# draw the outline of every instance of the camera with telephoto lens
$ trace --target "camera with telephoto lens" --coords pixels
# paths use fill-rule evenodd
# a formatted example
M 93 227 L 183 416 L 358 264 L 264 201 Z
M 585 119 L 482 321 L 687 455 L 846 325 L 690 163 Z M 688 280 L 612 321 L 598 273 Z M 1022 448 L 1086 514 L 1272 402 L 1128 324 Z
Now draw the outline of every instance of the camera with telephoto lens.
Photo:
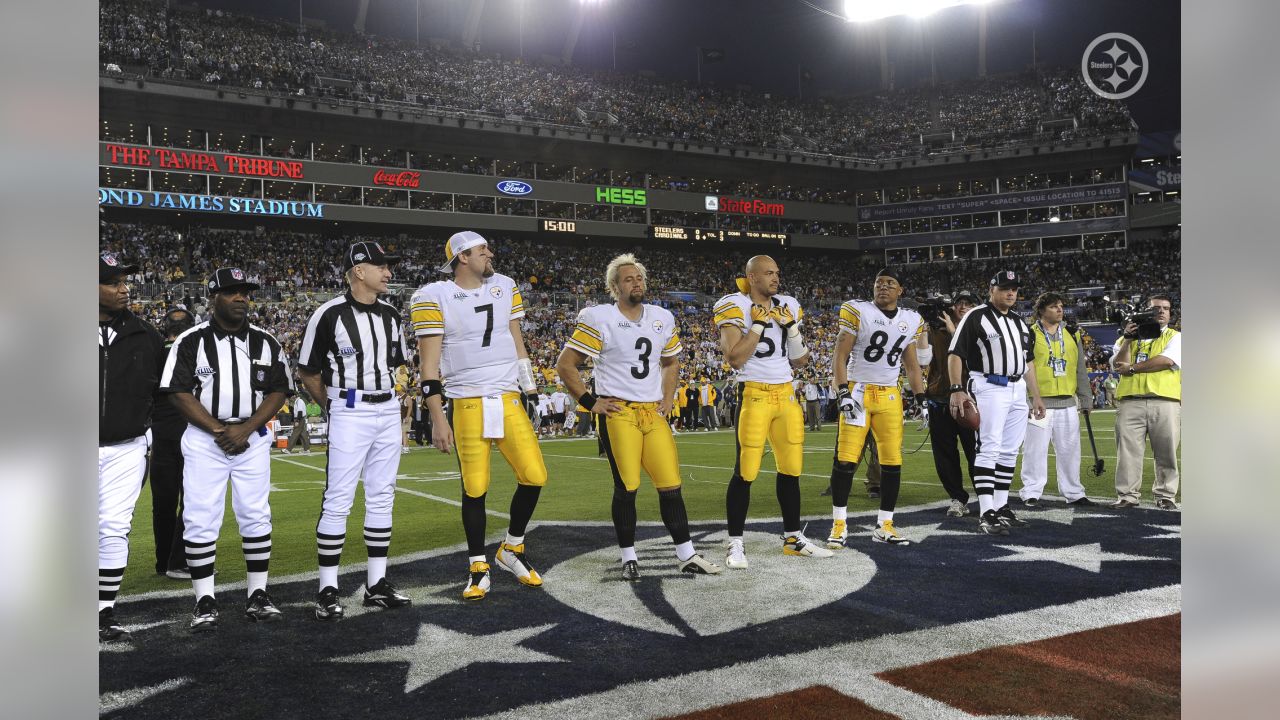
M 947 304 L 944 298 L 938 297 L 929 297 L 931 298 L 917 299 L 917 310 L 932 330 L 942 330 L 946 327 L 941 315 L 946 311 Z

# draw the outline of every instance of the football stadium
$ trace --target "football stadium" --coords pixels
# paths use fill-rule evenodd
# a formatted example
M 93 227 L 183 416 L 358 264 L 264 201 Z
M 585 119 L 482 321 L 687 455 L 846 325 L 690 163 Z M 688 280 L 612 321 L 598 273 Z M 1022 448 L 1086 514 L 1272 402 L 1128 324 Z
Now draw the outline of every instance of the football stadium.
M 99 708 L 101 717 L 764 718 L 1170 718 L 1181 712 L 1181 175 L 1179 6 L 1163 2 L 775 0 L 99 0 Z

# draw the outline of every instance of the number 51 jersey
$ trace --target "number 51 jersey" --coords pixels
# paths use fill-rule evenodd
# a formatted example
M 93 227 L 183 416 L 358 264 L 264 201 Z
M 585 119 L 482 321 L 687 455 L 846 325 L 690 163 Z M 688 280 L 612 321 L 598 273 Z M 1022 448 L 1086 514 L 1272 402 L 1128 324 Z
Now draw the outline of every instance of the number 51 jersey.
M 839 320 L 839 331 L 854 335 L 856 339 L 848 361 L 848 376 L 851 381 L 886 386 L 897 386 L 903 353 L 923 332 L 925 326 L 921 316 L 914 310 L 898 307 L 890 317 L 872 302 L 863 300 L 853 300 L 841 304 Z
M 786 331 L 772 318 L 766 325 L 755 352 L 749 356 L 738 372 L 737 379 L 741 382 L 749 381 L 770 384 L 790 383 L 793 379 L 793 373 L 786 351 Z M 723 296 L 714 307 L 714 322 L 717 327 L 731 325 L 748 334 L 751 323 L 751 297 L 739 292 Z M 797 321 L 804 322 L 803 312 L 797 300 L 790 295 L 776 294 L 771 299 L 775 307 L 782 306 L 789 308 Z
M 522 297 L 514 281 L 505 275 L 495 274 L 485 279 L 479 288 L 471 290 L 463 289 L 450 280 L 436 282 L 419 288 L 413 295 L 410 306 L 412 328 L 417 337 L 444 335 L 440 367 L 447 398 L 465 398 L 485 396 L 518 390 L 518 359 L 509 321 L 522 319 L 525 315 Z
M 575 329 L 565 345 L 594 359 L 594 376 L 597 395 L 635 402 L 660 402 L 663 398 L 659 357 L 673 357 L 682 351 L 674 317 L 669 310 L 644 303 L 640 320 L 634 322 L 623 316 L 616 304 L 590 306 L 580 311 Z

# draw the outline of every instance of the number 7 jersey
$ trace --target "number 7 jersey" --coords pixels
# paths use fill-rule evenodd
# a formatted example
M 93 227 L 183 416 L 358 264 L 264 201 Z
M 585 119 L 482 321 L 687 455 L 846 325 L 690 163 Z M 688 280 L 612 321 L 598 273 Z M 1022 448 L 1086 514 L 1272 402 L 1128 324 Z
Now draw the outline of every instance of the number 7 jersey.
M 513 280 L 505 275 L 494 274 L 473 290 L 463 289 L 450 280 L 436 282 L 419 288 L 413 295 L 410 306 L 412 328 L 417 337 L 444 335 L 439 372 L 444 382 L 446 398 L 480 397 L 518 390 L 518 359 L 509 321 L 522 319 L 525 315 L 521 293 Z
M 636 323 L 623 316 L 616 304 L 590 306 L 580 311 L 575 329 L 565 345 L 594 359 L 594 376 L 597 395 L 635 402 L 659 402 L 663 399 L 660 357 L 673 357 L 683 351 L 673 314 L 664 308 L 647 304 L 642 305 L 642 316 Z
M 872 302 L 863 300 L 853 300 L 841 304 L 839 320 L 839 331 L 854 335 L 855 342 L 848 361 L 848 376 L 850 381 L 886 386 L 897 386 L 902 355 L 923 333 L 925 326 L 921 316 L 914 310 L 898 307 L 890 317 Z

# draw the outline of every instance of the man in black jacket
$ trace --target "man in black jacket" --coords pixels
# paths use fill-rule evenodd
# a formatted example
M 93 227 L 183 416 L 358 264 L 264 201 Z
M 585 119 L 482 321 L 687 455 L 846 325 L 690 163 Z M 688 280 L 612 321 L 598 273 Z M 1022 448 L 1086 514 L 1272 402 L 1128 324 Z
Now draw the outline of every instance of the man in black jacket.
M 182 496 L 183 457 L 180 443 L 188 422 L 166 398 L 161 398 L 155 404 L 153 416 L 153 439 L 149 477 L 151 482 L 153 530 L 156 548 L 156 573 L 180 580 L 191 579 L 186 566 L 185 549 L 182 540 L 181 504 Z M 188 310 L 174 307 L 166 313 L 164 322 L 165 354 L 176 338 L 195 324 L 195 318 Z
M 165 356 L 162 338 L 154 328 L 134 315 L 127 307 L 130 298 L 126 275 L 137 270 L 111 253 L 101 253 L 99 261 L 99 469 L 98 475 L 99 569 L 99 640 L 114 640 L 128 634 L 114 616 L 114 605 L 128 559 L 128 534 L 146 470 L 153 405 Z

